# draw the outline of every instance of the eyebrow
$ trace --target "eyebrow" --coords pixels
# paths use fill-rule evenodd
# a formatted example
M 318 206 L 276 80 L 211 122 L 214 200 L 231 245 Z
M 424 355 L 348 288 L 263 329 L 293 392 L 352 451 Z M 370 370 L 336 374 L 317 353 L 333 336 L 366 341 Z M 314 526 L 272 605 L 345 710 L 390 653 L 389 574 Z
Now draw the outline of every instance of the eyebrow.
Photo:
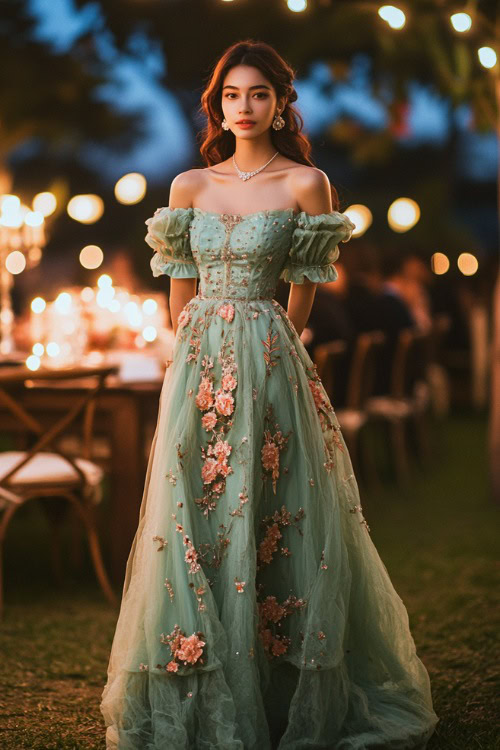
M 262 84 L 258 85 L 251 86 L 250 85 L 249 90 L 260 88 L 265 88 L 269 90 L 270 90 L 270 87 L 266 85 Z M 223 87 L 223 89 L 227 88 L 238 89 L 239 87 L 231 85 L 227 85 Z

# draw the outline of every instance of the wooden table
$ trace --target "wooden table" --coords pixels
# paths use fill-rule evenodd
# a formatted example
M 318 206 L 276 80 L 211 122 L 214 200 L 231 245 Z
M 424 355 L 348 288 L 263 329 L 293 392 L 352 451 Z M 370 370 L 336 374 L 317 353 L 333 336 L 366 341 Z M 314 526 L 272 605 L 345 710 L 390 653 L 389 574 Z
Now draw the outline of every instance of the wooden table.
M 103 392 L 98 396 L 95 423 L 95 432 L 106 436 L 111 448 L 109 463 L 110 487 L 110 514 L 102 527 L 101 540 L 103 552 L 109 568 L 108 572 L 115 586 L 120 587 L 123 582 L 126 563 L 138 522 L 147 462 L 148 444 L 147 426 L 156 424 L 162 381 L 143 383 L 124 383 L 115 378 L 110 378 Z M 44 423 L 51 424 L 56 413 L 65 411 L 88 386 L 83 379 L 66 386 L 56 383 L 38 384 L 34 387 L 25 389 L 21 397 L 24 405 Z M 0 424 L 3 432 L 16 431 L 16 425 L 0 408 Z

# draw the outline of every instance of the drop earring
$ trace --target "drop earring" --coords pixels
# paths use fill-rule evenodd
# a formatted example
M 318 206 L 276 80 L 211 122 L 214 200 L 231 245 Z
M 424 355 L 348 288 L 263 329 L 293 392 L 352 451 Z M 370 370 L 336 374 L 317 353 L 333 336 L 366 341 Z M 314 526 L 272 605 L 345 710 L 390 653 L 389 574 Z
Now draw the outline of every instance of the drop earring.
M 277 130 L 281 130 L 285 125 L 285 121 L 278 112 L 273 121 L 272 125 L 273 129 Z
M 229 130 L 229 126 L 225 118 L 222 121 L 221 125 L 224 130 Z

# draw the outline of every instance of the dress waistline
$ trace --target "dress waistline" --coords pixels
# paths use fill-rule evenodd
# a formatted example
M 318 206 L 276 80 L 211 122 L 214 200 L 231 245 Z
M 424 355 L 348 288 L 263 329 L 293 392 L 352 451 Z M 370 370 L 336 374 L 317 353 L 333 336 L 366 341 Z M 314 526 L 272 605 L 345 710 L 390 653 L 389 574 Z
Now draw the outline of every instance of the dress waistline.
M 273 301 L 274 297 L 270 296 L 244 297 L 238 297 L 227 295 L 220 296 L 216 295 L 211 295 L 207 296 L 199 293 L 195 295 L 197 299 L 206 300 L 227 300 L 243 302 L 248 302 L 260 300 L 264 300 Z

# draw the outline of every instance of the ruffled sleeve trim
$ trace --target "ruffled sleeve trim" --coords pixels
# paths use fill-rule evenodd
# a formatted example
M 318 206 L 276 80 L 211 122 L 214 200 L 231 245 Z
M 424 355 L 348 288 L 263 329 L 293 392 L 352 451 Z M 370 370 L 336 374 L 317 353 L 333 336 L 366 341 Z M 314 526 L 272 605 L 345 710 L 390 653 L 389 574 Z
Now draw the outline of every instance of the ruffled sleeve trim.
M 316 283 L 322 283 L 334 281 L 339 277 L 333 264 L 338 258 L 340 254 L 338 246 L 340 242 L 346 242 L 350 239 L 355 226 L 347 216 L 339 212 L 334 211 L 329 213 L 314 215 L 301 212 L 296 215 L 294 231 L 292 237 L 292 244 L 289 255 L 280 275 L 285 281 L 300 284 L 304 283 L 306 279 Z
M 191 250 L 189 229 L 194 213 L 192 208 L 178 208 L 162 207 L 157 209 L 154 215 L 145 221 L 148 230 L 145 241 L 155 252 L 150 262 L 154 277 L 164 274 L 179 278 L 188 278 L 199 277 L 198 269 Z

